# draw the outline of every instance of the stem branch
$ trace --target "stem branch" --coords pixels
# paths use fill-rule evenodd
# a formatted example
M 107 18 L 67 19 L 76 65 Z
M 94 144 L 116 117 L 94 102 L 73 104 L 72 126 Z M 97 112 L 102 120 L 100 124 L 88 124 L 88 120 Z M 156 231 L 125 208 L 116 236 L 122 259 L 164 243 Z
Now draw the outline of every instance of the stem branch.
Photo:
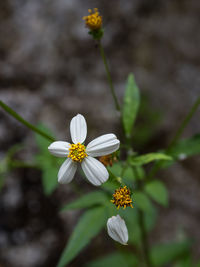
M 1 100 L 0 102 L 0 106 L 8 113 L 17 120 L 30 129 L 40 135 L 52 142 L 56 140 L 55 139 L 41 130 L 24 119 L 17 113 L 3 102 Z
M 175 136 L 174 137 L 170 143 L 166 150 L 166 153 L 168 153 L 173 146 L 177 143 L 183 132 L 186 127 L 190 121 L 194 114 L 197 110 L 200 105 L 200 98 L 199 96 L 193 105 L 184 119 L 180 126 L 176 132 Z M 157 172 L 160 168 L 162 165 L 163 161 L 158 161 L 160 162 L 156 163 L 155 164 L 152 168 L 148 176 L 149 180 L 150 179 L 155 176 Z
M 194 114 L 197 110 L 200 104 L 200 97 L 197 98 L 197 99 L 186 116 L 178 129 L 174 137 L 169 145 L 167 149 L 167 152 L 172 146 L 173 148 L 173 145 L 177 143 L 177 142 L 181 136 L 184 130 L 190 121 Z
M 152 267 L 151 260 L 150 261 L 149 245 L 147 236 L 144 223 L 144 215 L 142 211 L 140 209 L 139 211 L 139 221 L 141 232 L 142 243 L 144 256 L 144 259 L 147 267 Z

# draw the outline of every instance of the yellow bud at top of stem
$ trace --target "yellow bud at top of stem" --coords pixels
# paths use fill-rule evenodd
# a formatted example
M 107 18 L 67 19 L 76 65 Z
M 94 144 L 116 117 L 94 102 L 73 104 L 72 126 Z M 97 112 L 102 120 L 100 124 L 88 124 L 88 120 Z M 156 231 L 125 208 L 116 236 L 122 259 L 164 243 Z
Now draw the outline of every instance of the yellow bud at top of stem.
M 88 27 L 91 30 L 98 30 L 102 28 L 102 16 L 99 15 L 98 8 L 94 8 L 94 11 L 91 10 L 93 9 L 88 9 L 88 12 L 91 13 L 87 16 L 85 16 L 84 15 L 83 20 L 85 20 L 85 24 L 87 28 Z

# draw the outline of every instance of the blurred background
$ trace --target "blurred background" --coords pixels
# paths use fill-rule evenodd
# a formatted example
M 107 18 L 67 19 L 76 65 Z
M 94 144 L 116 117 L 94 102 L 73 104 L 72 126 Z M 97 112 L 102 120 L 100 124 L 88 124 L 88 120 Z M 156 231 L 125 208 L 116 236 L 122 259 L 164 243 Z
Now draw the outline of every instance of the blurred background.
M 87 32 L 82 17 L 88 14 L 88 8 L 98 7 L 103 19 L 105 32 L 103 40 L 103 44 L 109 63 L 117 94 L 121 103 L 128 73 L 133 72 L 142 96 L 142 102 L 134 136 L 134 149 L 142 154 L 166 147 L 183 118 L 199 95 L 200 89 L 200 40 L 199 27 L 200 1 L 192 0 L 127 0 L 103 1 L 79 0 L 1 0 L 0 8 L 0 99 L 29 121 L 36 125 L 42 122 L 55 135 L 57 140 L 70 140 L 69 125 L 71 118 L 79 112 L 87 118 L 89 136 L 87 141 L 107 132 L 114 132 L 119 135 L 121 131 L 107 83 L 104 67 L 97 47 Z M 50 195 L 45 195 L 42 183 L 42 171 L 34 168 L 14 168 L 1 175 L 0 208 L 0 266 L 17 267 L 55 266 L 79 216 L 80 211 L 69 211 L 60 215 L 59 208 L 77 197 L 76 184 L 81 186 L 83 191 L 87 192 L 93 189 L 77 172 L 74 183 L 67 185 L 61 185 Z M 170 203 L 168 208 L 160 210 L 155 229 L 150 235 L 150 242 L 173 240 L 181 228 L 186 235 L 194 241 L 192 252 L 194 258 L 200 257 L 200 156 L 195 156 L 177 163 L 167 170 L 158 173 L 159 177 L 165 182 L 169 191 Z M 38 146 L 33 133 L 0 109 L 0 159 L 2 163 L 9 151 L 13 152 L 16 158 L 31 163 L 39 152 Z M 104 231 L 68 266 L 83 266 L 87 262 L 103 254 L 106 247 L 112 251 L 113 243 Z M 189 137 L 200 132 L 199 109 L 184 132 L 184 137 Z

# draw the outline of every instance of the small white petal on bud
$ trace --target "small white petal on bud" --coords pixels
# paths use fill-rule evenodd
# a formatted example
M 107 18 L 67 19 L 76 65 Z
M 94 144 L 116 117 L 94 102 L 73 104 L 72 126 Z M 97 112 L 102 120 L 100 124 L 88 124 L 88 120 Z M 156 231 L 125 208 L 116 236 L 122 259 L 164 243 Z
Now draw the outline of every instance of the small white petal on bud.
M 108 219 L 107 224 L 107 228 L 108 234 L 111 238 L 120 243 L 124 245 L 127 245 L 128 237 L 128 231 L 124 220 L 118 215 L 116 216 L 112 216 L 112 217 Z

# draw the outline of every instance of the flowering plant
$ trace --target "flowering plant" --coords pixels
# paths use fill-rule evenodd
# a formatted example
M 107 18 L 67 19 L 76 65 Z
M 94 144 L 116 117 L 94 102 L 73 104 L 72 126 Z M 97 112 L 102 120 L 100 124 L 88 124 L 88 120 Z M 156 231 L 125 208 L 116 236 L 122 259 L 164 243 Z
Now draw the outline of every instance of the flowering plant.
M 84 116 L 80 114 L 73 117 L 70 123 L 71 143 L 64 141 L 56 141 L 46 129 L 34 126 L 0 100 L 0 106 L 8 113 L 37 134 L 37 142 L 40 149 L 40 154 L 36 159 L 36 168 L 42 169 L 44 191 L 48 196 L 59 186 L 64 186 L 72 181 L 79 165 L 88 181 L 99 189 L 88 193 L 83 193 L 74 201 L 67 203 L 60 212 L 77 209 L 86 209 L 74 229 L 58 262 L 58 267 L 64 267 L 74 259 L 79 253 L 103 228 L 109 234 L 104 237 L 109 244 L 114 240 L 125 247 L 120 247 L 118 253 L 92 262 L 89 266 L 119 266 L 119 261 L 122 266 L 164 266 L 178 260 L 183 263 L 181 256 L 188 253 L 190 244 L 187 238 L 166 244 L 159 244 L 151 246 L 148 234 L 155 225 L 158 212 L 157 205 L 168 208 L 169 202 L 168 191 L 165 184 L 159 179 L 158 171 L 167 167 L 189 156 L 200 153 L 200 137 L 196 136 L 188 139 L 180 140 L 182 133 L 200 104 L 200 98 L 197 99 L 181 124 L 167 148 L 158 151 L 140 155 L 134 150 L 133 139 L 133 132 L 140 105 L 140 91 L 137 85 L 133 73 L 129 74 L 126 83 L 123 104 L 119 101 L 115 91 L 109 68 L 102 44 L 103 32 L 103 19 L 96 7 L 93 11 L 89 8 L 89 15 L 83 18 L 90 34 L 98 46 L 104 65 L 110 91 L 115 105 L 116 113 L 119 117 L 120 127 L 123 131 L 121 135 L 121 144 L 114 133 L 106 134 L 96 138 L 87 145 L 84 144 L 87 134 L 87 125 Z M 5 174 L 12 161 L 12 167 L 28 167 L 23 162 L 13 161 L 8 157 L 2 165 L 1 172 Z M 66 159 L 62 163 L 55 158 L 51 155 Z

